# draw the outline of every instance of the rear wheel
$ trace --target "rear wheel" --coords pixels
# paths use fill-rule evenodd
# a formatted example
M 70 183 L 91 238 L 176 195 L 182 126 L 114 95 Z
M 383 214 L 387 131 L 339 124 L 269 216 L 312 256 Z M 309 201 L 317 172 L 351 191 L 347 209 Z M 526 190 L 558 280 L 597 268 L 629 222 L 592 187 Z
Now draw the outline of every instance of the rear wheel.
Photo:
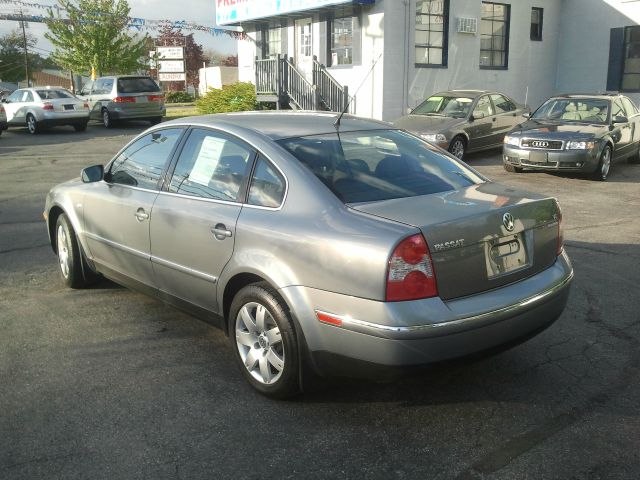
M 606 181 L 610 172 L 611 166 L 611 162 L 612 152 L 611 147 L 608 145 L 604 147 L 604 148 L 601 154 L 598 166 L 592 174 L 592 179 L 599 181 Z
M 26 125 L 28 130 L 30 134 L 37 134 L 40 130 L 40 128 L 36 119 L 34 115 L 32 114 L 28 114 L 26 118 Z
M 76 132 L 82 132 L 86 131 L 87 127 L 87 122 L 81 122 L 83 123 L 78 123 L 73 125 L 74 128 Z
M 114 126 L 114 122 L 109 111 L 105 108 L 103 108 L 101 114 L 102 122 L 106 129 L 107 128 L 111 128 Z
M 503 163 L 504 168 L 507 172 L 516 173 L 522 173 L 523 169 L 520 167 L 515 167 L 515 166 L 508 163 Z
M 461 160 L 463 159 L 466 149 L 466 141 L 463 136 L 457 135 L 459 136 L 454 137 L 450 144 L 448 149 L 450 153 L 452 153 L 456 157 Z
M 299 368 L 299 354 L 294 330 L 288 309 L 284 302 L 273 288 L 266 283 L 257 283 L 243 288 L 236 295 L 230 308 L 229 327 L 229 335 L 234 355 L 245 377 L 256 390 L 269 397 L 282 399 L 294 395 L 300 391 L 298 378 Z

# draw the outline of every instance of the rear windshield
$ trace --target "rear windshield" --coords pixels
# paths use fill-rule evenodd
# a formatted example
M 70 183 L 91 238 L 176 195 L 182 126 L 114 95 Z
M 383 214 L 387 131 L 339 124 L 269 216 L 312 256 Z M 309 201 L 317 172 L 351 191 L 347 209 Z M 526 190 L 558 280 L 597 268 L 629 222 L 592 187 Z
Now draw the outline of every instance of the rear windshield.
M 608 100 L 583 98 L 553 98 L 548 100 L 533 113 L 532 118 L 536 119 L 551 120 L 559 120 L 573 122 L 586 122 L 590 123 L 603 124 L 607 123 L 609 112 L 609 104 Z
M 44 100 L 47 99 L 59 99 L 74 98 L 70 92 L 63 90 L 50 90 L 36 90 L 39 97 Z
M 485 180 L 462 163 L 439 152 L 434 147 L 406 132 L 395 130 L 375 130 L 284 139 L 278 142 L 312 172 L 340 199 L 345 203 L 369 202 L 431 194 L 461 189 Z
M 118 79 L 118 93 L 128 94 L 129 93 L 157 92 L 161 90 L 156 83 L 151 78 L 145 77 L 134 77 L 132 78 L 124 78 Z

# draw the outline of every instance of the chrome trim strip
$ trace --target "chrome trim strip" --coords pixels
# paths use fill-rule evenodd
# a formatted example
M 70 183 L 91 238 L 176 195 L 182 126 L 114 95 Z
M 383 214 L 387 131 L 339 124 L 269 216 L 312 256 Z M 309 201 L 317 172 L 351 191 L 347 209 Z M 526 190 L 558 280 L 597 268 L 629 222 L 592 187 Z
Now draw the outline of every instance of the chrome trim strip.
M 174 270 L 197 278 L 203 280 L 207 281 L 213 284 L 216 284 L 218 280 L 218 277 L 181 265 L 175 263 L 155 256 L 151 256 L 151 262 Z
M 91 239 L 105 244 L 111 247 L 124 251 L 140 258 L 143 258 L 150 261 L 150 254 L 132 248 L 118 243 L 95 234 L 85 231 L 84 234 L 87 237 Z
M 347 315 L 339 315 L 316 309 L 315 312 L 325 314 L 341 320 L 342 326 L 337 328 L 342 328 L 359 333 L 390 339 L 416 339 L 440 336 L 465 330 L 458 327 L 473 328 L 481 327 L 483 323 L 488 324 L 499 322 L 504 318 L 495 319 L 496 316 L 503 316 L 515 313 L 555 295 L 565 288 L 572 281 L 574 274 L 573 269 L 569 275 L 556 285 L 541 293 L 496 310 L 472 316 L 439 323 L 400 327 L 396 326 L 383 325 L 352 318 Z M 491 319 L 495 321 L 487 321 Z

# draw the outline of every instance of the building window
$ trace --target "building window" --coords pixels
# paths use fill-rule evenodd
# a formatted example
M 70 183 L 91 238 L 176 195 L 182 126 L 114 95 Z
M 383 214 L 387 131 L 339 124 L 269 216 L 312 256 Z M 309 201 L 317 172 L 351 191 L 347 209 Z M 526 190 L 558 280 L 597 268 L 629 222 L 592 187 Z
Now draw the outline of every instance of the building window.
M 620 91 L 633 92 L 640 91 L 640 26 L 625 27 L 624 36 L 624 45 L 623 70 L 622 79 L 620 87 Z
M 510 5 L 488 2 L 482 2 L 481 23 L 480 29 L 481 37 L 480 64 L 480 68 L 489 68 L 506 69 L 508 65 L 509 28 L 510 14 Z
M 282 53 L 282 29 L 279 27 L 273 27 L 271 28 L 266 28 L 262 30 L 262 41 L 263 49 L 262 47 L 263 58 L 272 58 Z
M 447 66 L 447 60 L 449 9 L 449 0 L 417 0 L 416 5 L 415 30 L 415 51 L 416 55 L 415 62 L 416 66 Z
M 543 8 L 536 7 L 532 7 L 531 16 L 531 22 L 530 39 L 533 41 L 542 41 L 543 16 Z
M 345 65 L 349 65 L 353 64 L 353 35 L 354 31 L 353 24 L 353 16 L 341 18 L 335 18 L 329 22 L 329 34 L 330 38 L 328 66 Z

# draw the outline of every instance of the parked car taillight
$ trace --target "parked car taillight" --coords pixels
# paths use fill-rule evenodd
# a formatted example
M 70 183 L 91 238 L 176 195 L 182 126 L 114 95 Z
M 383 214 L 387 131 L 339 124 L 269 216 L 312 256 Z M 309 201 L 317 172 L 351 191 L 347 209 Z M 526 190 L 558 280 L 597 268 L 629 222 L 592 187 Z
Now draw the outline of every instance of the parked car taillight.
M 54 110 L 54 107 L 52 103 L 43 103 L 43 110 Z
M 563 218 L 561 209 L 558 203 L 556 201 L 557 213 L 558 228 L 557 241 L 557 246 L 556 253 L 558 257 L 562 254 L 564 246 L 564 235 L 563 231 L 562 222 Z
M 136 101 L 135 97 L 115 97 L 113 100 L 114 103 L 135 103 Z
M 5 110 L 4 107 L 1 105 L 0 106 L 0 112 L 3 112 L 4 114 Z
M 386 301 L 399 301 L 412 300 L 433 297 L 438 295 L 436 280 L 432 259 L 426 242 L 422 234 L 416 234 L 405 239 L 396 247 L 390 258 L 389 263 L 386 288 Z
M 148 98 L 149 101 L 164 101 L 164 95 L 149 95 Z
M 88 109 L 89 109 L 89 104 L 85 102 L 83 105 L 83 108 Z

